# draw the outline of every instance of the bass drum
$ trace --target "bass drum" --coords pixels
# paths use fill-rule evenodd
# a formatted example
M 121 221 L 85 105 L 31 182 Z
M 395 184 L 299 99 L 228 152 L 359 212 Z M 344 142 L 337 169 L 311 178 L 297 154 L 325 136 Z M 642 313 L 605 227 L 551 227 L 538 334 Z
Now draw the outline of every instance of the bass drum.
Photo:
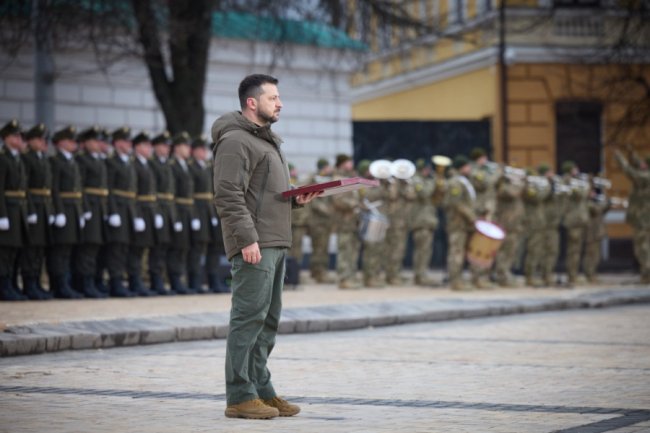
M 372 243 L 382 242 L 385 238 L 387 230 L 390 224 L 388 218 L 379 212 L 377 211 L 372 211 L 368 212 L 364 212 L 360 217 L 359 235 L 362 241 Z
M 488 268 L 492 266 L 496 255 L 505 237 L 505 231 L 499 226 L 486 220 L 478 220 L 475 224 L 475 231 L 470 239 L 467 254 L 467 259 L 471 264 L 481 268 Z

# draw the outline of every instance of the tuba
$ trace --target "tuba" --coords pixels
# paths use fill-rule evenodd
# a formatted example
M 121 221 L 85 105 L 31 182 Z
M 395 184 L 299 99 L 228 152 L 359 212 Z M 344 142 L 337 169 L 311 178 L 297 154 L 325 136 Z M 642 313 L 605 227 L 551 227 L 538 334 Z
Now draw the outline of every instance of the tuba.
M 406 159 L 398 159 L 391 163 L 390 172 L 392 176 L 398 179 L 404 180 L 408 180 L 416 173 L 416 168 L 414 163 Z
M 435 186 L 435 190 L 432 199 L 433 204 L 436 205 L 440 203 L 444 198 L 446 192 L 445 171 L 452 163 L 452 161 L 449 157 L 441 155 L 434 155 L 431 159 L 435 166 L 436 171 Z
M 391 162 L 387 160 L 383 159 L 379 159 L 372 162 L 369 167 L 369 171 L 372 176 L 377 179 L 381 179 L 385 180 L 391 178 Z

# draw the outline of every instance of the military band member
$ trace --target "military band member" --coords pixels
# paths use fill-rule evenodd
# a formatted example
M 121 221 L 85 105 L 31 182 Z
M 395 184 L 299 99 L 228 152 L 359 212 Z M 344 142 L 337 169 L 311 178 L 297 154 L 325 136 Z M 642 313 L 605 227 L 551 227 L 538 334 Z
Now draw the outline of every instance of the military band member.
M 316 283 L 330 283 L 335 282 L 328 276 L 329 262 L 329 240 L 333 229 L 332 218 L 332 209 L 331 200 L 327 197 L 322 197 L 317 200 L 312 201 L 308 208 L 293 211 L 292 218 L 295 218 L 302 214 L 306 220 L 306 223 L 311 240 L 312 252 L 309 260 L 311 276 Z M 332 180 L 333 168 L 326 159 L 322 158 L 317 161 L 317 174 L 310 179 L 309 184 L 327 182 Z
M 20 126 L 16 120 L 10 120 L 0 131 L 0 136 L 5 144 L 0 151 L 0 300 L 15 301 L 27 299 L 13 283 L 14 267 L 19 250 L 26 244 L 27 240 L 26 232 L 27 228 L 27 181 L 25 167 L 21 159 L 21 153 L 25 147 Z
M 621 152 L 617 150 L 615 154 L 616 159 L 624 172 L 632 183 L 632 190 L 629 197 L 629 205 L 626 212 L 626 222 L 631 225 L 634 231 L 633 238 L 633 246 L 635 256 L 640 265 L 641 281 L 642 284 L 650 284 L 650 219 L 648 216 L 650 213 L 650 169 L 649 171 L 650 158 L 643 160 L 639 158 L 636 166 L 632 166 Z
M 364 239 L 363 243 L 362 258 L 362 263 L 363 283 L 365 287 L 374 288 L 381 288 L 385 287 L 385 275 L 382 274 L 385 270 L 388 258 L 385 253 L 386 248 L 385 239 L 383 241 L 369 240 Z M 359 192 L 362 197 L 362 207 L 368 210 L 373 209 L 380 214 L 386 216 L 388 205 L 391 199 L 391 194 L 396 194 L 396 189 L 392 187 L 393 180 L 389 178 L 391 177 L 389 172 L 384 165 L 385 172 L 380 173 L 376 173 L 380 182 L 379 187 L 364 189 Z M 370 162 L 360 161 L 358 168 L 360 173 L 366 171 L 367 178 L 374 178 L 369 171 Z
M 165 290 L 164 281 L 168 268 L 168 253 L 172 240 L 176 218 L 174 195 L 175 184 L 172 167 L 169 163 L 171 136 L 167 130 L 152 139 L 154 154 L 149 163 L 154 172 L 156 180 L 158 211 L 162 218 L 162 226 L 156 229 L 156 247 L 149 250 L 149 269 L 151 285 L 151 290 L 159 294 L 173 294 L 173 292 Z
M 407 241 L 409 228 L 409 219 L 416 196 L 414 187 L 410 179 L 402 179 L 395 177 L 391 186 L 396 190 L 388 204 L 387 212 L 390 223 L 386 233 L 386 243 L 392 247 L 387 250 L 386 273 L 386 282 L 390 285 L 401 285 L 405 282 L 401 276 Z
M 579 172 L 578 166 L 573 161 L 565 161 L 562 166 L 565 182 L 573 189 L 570 197 L 571 205 L 567 207 L 566 211 L 564 215 L 563 224 L 566 229 L 567 235 L 566 265 L 567 277 L 567 282 L 570 287 L 577 283 L 582 251 L 585 239 L 586 232 L 589 221 L 589 213 L 587 205 L 590 187 L 587 181 L 578 178 Z
M 547 181 L 541 182 L 534 182 L 533 179 L 544 179 L 540 177 L 528 176 L 523 195 L 525 206 L 525 224 L 528 235 L 526 241 L 526 257 L 524 265 L 524 273 L 527 286 L 540 286 L 541 282 L 537 277 L 542 271 L 544 256 L 546 253 L 544 249 L 545 244 L 544 240 L 546 224 L 544 203 L 550 193 L 550 187 Z
M 585 239 L 585 250 L 583 262 L 583 268 L 587 281 L 592 284 L 598 282 L 597 273 L 597 268 L 601 258 L 601 247 L 602 241 L 606 236 L 605 215 L 611 207 L 611 201 L 601 193 L 593 184 L 588 203 L 589 219 Z
M 21 251 L 19 261 L 23 283 L 23 293 L 31 299 L 52 299 L 52 293 L 43 289 L 40 282 L 46 251 L 50 238 L 50 219 L 53 215 L 53 210 L 51 196 L 52 179 L 50 165 L 47 159 L 48 139 L 48 131 L 44 124 L 38 124 L 25 133 L 25 138 L 29 150 L 21 156 L 25 167 L 28 185 L 27 193 L 29 206 L 29 210 L 27 219 L 29 236 L 27 245 Z
M 546 177 L 551 188 L 551 192 L 543 202 L 544 222 L 543 246 L 542 247 L 542 275 L 544 285 L 548 287 L 555 285 L 556 281 L 554 271 L 558 261 L 560 250 L 560 228 L 562 221 L 562 216 L 567 203 L 566 199 L 568 191 L 555 180 L 555 173 L 547 164 L 540 164 L 538 171 L 539 175 Z
M 110 296 L 123 297 L 135 296 L 135 293 L 129 291 L 123 284 L 123 279 L 126 272 L 129 253 L 129 245 L 133 236 L 145 230 L 145 221 L 138 216 L 136 206 L 137 176 L 131 155 L 132 151 L 131 130 L 127 127 L 122 127 L 112 133 L 112 139 L 114 150 L 114 155 L 106 160 L 107 167 L 109 194 L 108 201 L 107 240 L 107 267 L 110 279 Z
M 473 232 L 477 217 L 475 211 L 476 193 L 473 186 L 467 177 L 471 174 L 472 167 L 468 159 L 463 155 L 459 155 L 454 158 L 453 165 L 457 173 L 449 181 L 444 203 L 447 221 L 448 248 L 447 267 L 449 282 L 452 290 L 467 290 L 471 288 L 463 282 L 462 274 L 469 234 Z
M 137 214 L 144 222 L 144 229 L 132 238 L 129 248 L 129 257 L 127 269 L 129 281 L 129 290 L 140 296 L 152 296 L 158 294 L 145 287 L 142 281 L 142 267 L 145 250 L 151 251 L 155 246 L 155 233 L 157 228 L 161 228 L 163 223 L 162 216 L 158 213 L 156 181 L 155 174 L 149 163 L 152 153 L 152 146 L 149 134 L 145 132 L 141 132 L 132 139 L 134 154 L 133 162 L 137 181 L 136 204 Z
M 358 191 L 354 191 L 343 194 L 332 195 L 332 204 L 335 211 L 335 217 L 337 225 L 337 273 L 339 277 L 339 289 L 351 289 L 361 287 L 361 283 L 356 277 L 358 263 L 360 243 L 357 232 L 359 223 L 358 215 L 360 206 L 360 201 Z M 348 178 L 355 175 L 353 162 L 351 156 L 340 154 L 337 158 L 334 179 Z
M 495 216 L 496 223 L 505 231 L 506 235 L 495 258 L 495 277 L 497 284 L 503 287 L 513 287 L 515 284 L 513 275 L 511 270 L 515 261 L 518 250 L 519 242 L 524 229 L 525 209 L 522 198 L 522 194 L 525 187 L 525 180 L 510 176 L 502 176 L 497 183 L 496 187 L 497 195 L 497 202 Z
M 188 253 L 191 246 L 191 232 L 200 230 L 201 222 L 194 215 L 194 185 L 193 178 L 188 165 L 188 161 L 191 151 L 190 145 L 191 139 L 187 132 L 181 132 L 174 136 L 172 142 L 172 150 L 173 156 L 171 162 L 175 188 L 175 205 L 176 219 L 174 223 L 174 231 L 169 252 L 169 277 L 172 291 L 178 294 L 194 293 L 194 289 L 183 284 L 182 279 L 187 276 L 187 263 Z
M 418 172 L 413 179 L 413 183 L 416 199 L 413 206 L 411 218 L 411 227 L 414 246 L 413 257 L 414 284 L 421 286 L 431 286 L 435 283 L 427 277 L 427 273 L 433 252 L 433 247 L 434 233 L 438 225 L 437 211 L 434 204 L 436 188 L 436 183 L 432 174 L 432 167 L 423 159 L 416 160 L 416 166 Z
M 104 223 L 107 212 L 108 185 L 106 164 L 101 157 L 101 145 L 99 140 L 101 132 L 98 127 L 91 127 L 81 132 L 77 137 L 81 147 L 81 152 L 75 157 L 79 168 L 84 196 L 83 201 L 83 217 L 85 221 L 84 226 L 81 231 L 81 239 L 74 251 L 74 271 L 77 283 L 74 287 L 87 297 L 96 298 L 102 298 L 108 295 L 95 287 L 95 276 L 97 272 L 97 259 L 100 249 L 105 242 Z
M 75 140 L 76 129 L 69 126 L 54 133 L 52 140 L 57 148 L 57 154 L 49 158 L 52 175 L 52 196 L 54 211 L 54 222 L 52 228 L 52 243 L 48 252 L 48 268 L 50 285 L 52 286 L 55 297 L 64 298 L 80 298 L 84 296 L 70 286 L 72 250 L 81 240 L 81 230 L 85 223 L 82 207 L 82 191 L 81 176 L 78 165 L 73 155 L 78 146 Z
M 198 230 L 192 230 L 191 237 L 191 244 L 188 254 L 187 264 L 188 286 L 196 292 L 203 292 L 202 287 L 205 276 L 204 272 L 208 244 L 215 238 L 220 229 L 215 206 L 213 202 L 212 184 L 213 180 L 212 167 L 208 162 L 208 143 L 204 137 L 198 137 L 192 141 L 191 150 L 191 158 L 188 163 L 193 182 L 194 218 L 200 222 Z

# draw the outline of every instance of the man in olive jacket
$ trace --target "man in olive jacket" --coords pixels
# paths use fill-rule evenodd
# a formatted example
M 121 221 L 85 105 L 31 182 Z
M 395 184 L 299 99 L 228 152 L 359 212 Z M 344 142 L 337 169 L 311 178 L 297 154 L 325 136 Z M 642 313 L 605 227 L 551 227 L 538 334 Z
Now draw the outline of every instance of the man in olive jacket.
M 271 124 L 277 121 L 282 107 L 275 78 L 257 74 L 246 77 L 239 85 L 239 98 L 242 111 L 229 113 L 216 120 L 212 127 L 212 137 L 215 144 L 214 172 L 215 202 L 221 222 L 227 256 L 232 264 L 232 303 L 226 359 L 226 373 L 227 417 L 264 419 L 298 414 L 300 409 L 277 396 L 271 382 L 266 360 L 274 346 L 280 318 L 286 252 L 291 246 L 291 217 L 292 201 L 283 198 L 281 193 L 290 188 L 288 166 L 280 148 L 281 141 L 270 129 Z M 315 195 L 299 196 L 294 202 L 301 204 L 309 202 Z

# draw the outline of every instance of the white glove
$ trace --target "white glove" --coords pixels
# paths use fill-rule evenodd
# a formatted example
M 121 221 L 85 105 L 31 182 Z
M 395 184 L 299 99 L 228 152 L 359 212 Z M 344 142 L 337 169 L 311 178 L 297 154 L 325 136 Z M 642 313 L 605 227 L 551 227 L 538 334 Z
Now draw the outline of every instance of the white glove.
M 213 227 L 214 227 L 218 226 L 219 222 L 217 218 L 216 217 L 212 217 L 214 218 L 211 218 L 211 223 Z
M 134 223 L 134 228 L 135 232 L 142 232 L 145 230 L 146 226 L 145 222 L 143 218 L 137 217 L 139 218 L 134 218 L 133 225 Z
M 174 231 L 177 232 L 181 232 L 183 230 L 183 226 L 182 222 L 179 221 L 174 223 Z
M 193 231 L 199 231 L 201 227 L 201 222 L 200 220 L 195 218 L 196 219 L 192 219 L 191 223 L 191 227 Z
M 27 223 L 30 224 L 37 224 L 38 220 L 38 218 L 37 214 L 31 214 L 27 216 Z
M 57 214 L 55 217 L 54 225 L 57 227 L 61 228 L 65 226 L 67 222 L 67 219 L 65 214 L 61 213 L 62 214 Z
M 92 212 L 88 211 L 83 214 L 83 218 L 86 220 L 90 220 L 92 217 Z
M 9 218 L 7 217 L 4 217 L 0 218 L 0 230 L 5 231 L 9 230 L 10 226 Z
M 48 217 L 48 221 L 50 225 L 53 225 L 55 221 L 55 215 L 49 215 Z
M 85 226 L 86 221 L 84 217 L 82 216 L 79 220 L 79 225 L 82 230 Z
M 156 229 L 160 229 L 163 228 L 164 224 L 164 220 L 161 214 L 156 214 L 154 218 L 154 225 Z
M 118 214 L 113 214 L 109 216 L 108 223 L 111 226 L 116 228 L 121 226 L 121 216 Z

